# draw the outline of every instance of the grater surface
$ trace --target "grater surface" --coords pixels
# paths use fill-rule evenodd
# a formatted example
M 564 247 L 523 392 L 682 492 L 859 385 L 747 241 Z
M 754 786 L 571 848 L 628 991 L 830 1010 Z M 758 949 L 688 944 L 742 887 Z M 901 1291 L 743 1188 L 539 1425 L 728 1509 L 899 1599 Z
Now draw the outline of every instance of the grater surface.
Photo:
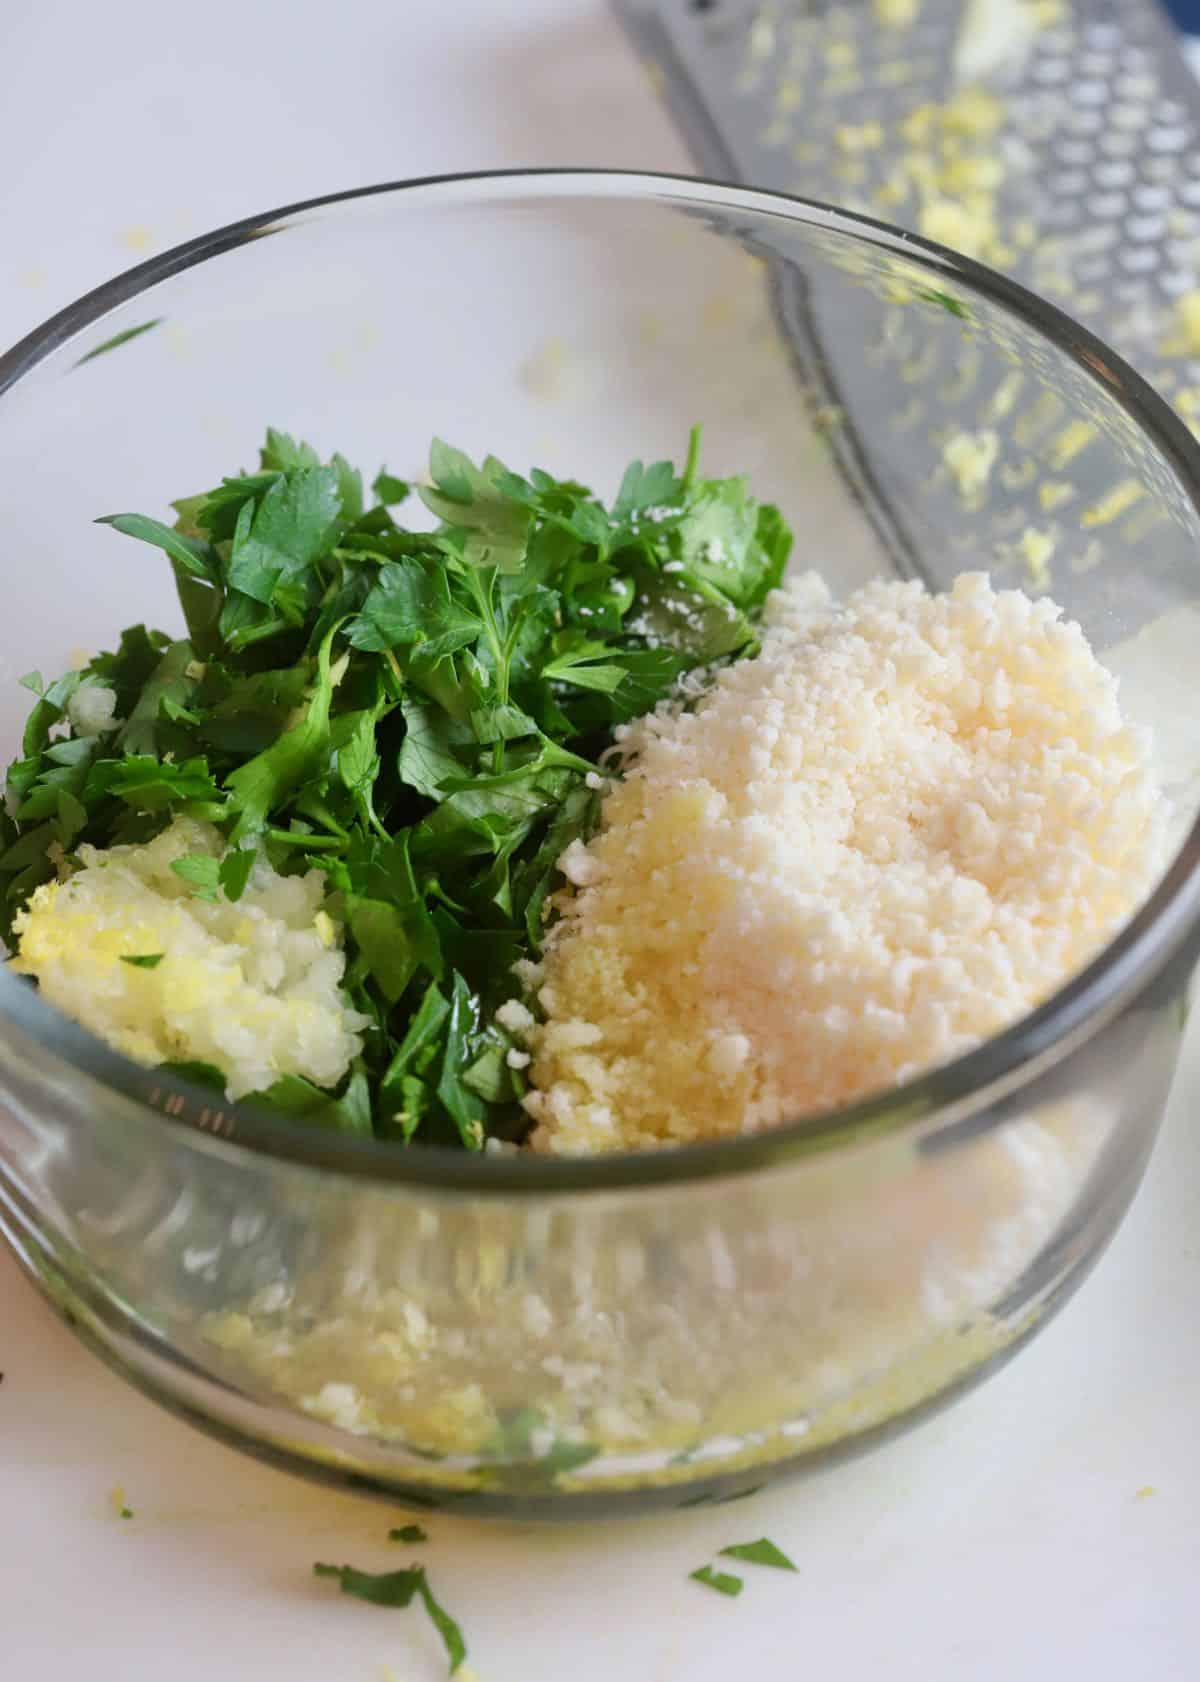
M 831 202 L 925 235 L 1003 271 L 1080 319 L 1142 372 L 1200 435 L 1200 88 L 1180 54 L 1176 30 L 1148 0 L 805 0 L 623 0 L 620 6 L 703 171 Z M 985 390 L 973 376 L 970 332 L 950 364 L 945 326 L 904 303 L 902 263 L 881 266 L 875 287 L 899 290 L 880 332 L 877 303 L 867 312 L 861 289 L 790 279 L 786 262 L 771 265 L 777 313 L 806 381 L 840 417 L 835 453 L 884 539 L 897 573 L 924 574 L 921 509 L 905 502 L 883 466 L 907 434 L 906 476 L 926 480 L 933 496 L 955 501 L 964 480 L 947 463 L 981 449 L 995 459 L 966 502 L 977 516 L 963 545 L 991 550 L 984 563 L 1038 589 L 1052 582 L 1041 548 L 1080 573 L 1095 565 L 1101 544 L 1115 537 L 1135 551 L 1145 582 L 1136 608 L 1118 608 L 1111 569 L 1097 568 L 1095 588 L 1112 596 L 1113 634 L 1127 634 L 1179 599 L 1179 567 L 1191 567 L 1191 540 L 1153 491 L 1154 467 L 1131 434 L 1124 444 L 1135 470 L 1127 483 L 1093 462 L 1054 387 L 1062 368 L 1032 366 L 1026 345 L 1010 378 Z M 1048 518 L 1032 541 L 1013 528 L 1014 508 L 1035 478 Z M 976 333 L 1002 332 L 1000 316 L 970 323 Z M 1097 399 L 1097 426 L 1117 424 Z

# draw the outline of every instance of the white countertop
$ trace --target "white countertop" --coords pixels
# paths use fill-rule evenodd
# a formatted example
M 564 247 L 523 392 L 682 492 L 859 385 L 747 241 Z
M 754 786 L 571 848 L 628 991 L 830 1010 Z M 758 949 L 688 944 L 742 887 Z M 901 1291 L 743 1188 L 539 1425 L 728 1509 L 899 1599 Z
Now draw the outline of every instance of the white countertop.
M 242 1682 L 379 1682 L 389 1665 L 397 1682 L 444 1676 L 440 1647 L 420 1615 L 365 1607 L 310 1576 L 317 1558 L 382 1569 L 420 1552 L 442 1597 L 463 1623 L 480 1682 L 724 1682 L 729 1675 L 851 1682 L 1193 1681 L 1200 1672 L 1196 1587 L 1200 1571 L 1200 1336 L 1200 1134 L 1200 1029 L 1196 1030 L 1147 1183 L 1115 1244 L 1065 1315 L 981 1391 L 904 1439 L 859 1461 L 712 1512 L 564 1530 L 433 1519 L 426 1549 L 388 1545 L 389 1507 L 311 1487 L 220 1448 L 128 1391 L 59 1326 L 6 1256 L 0 1257 L 0 1671 L 39 1682 Z M 0 338 L 10 341 L 109 273 L 211 225 L 291 199 L 368 181 L 463 168 L 563 163 L 686 169 L 686 156 L 601 0 L 459 0 L 456 6 L 214 0 L 191 11 L 135 0 L 85 8 L 70 0 L 7 8 L 0 135 L 9 165 L 0 282 Z M 799 1562 L 797 1576 L 748 1569 L 742 1599 L 728 1602 L 686 1580 L 721 1544 L 769 1534 Z M 136 1516 L 122 1522 L 108 1500 L 118 1483 Z

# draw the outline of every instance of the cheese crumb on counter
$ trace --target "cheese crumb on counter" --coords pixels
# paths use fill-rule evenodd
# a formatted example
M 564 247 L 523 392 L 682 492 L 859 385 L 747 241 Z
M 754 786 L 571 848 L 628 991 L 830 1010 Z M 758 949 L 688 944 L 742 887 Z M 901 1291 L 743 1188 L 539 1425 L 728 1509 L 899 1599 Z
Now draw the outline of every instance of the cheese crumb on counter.
M 755 1130 L 849 1102 L 963 1053 L 1025 1014 L 1096 953 L 1149 890 L 1165 860 L 1168 806 L 1148 763 L 1148 737 L 1122 722 L 1115 680 L 1052 601 L 994 589 L 984 574 L 965 574 L 947 594 L 929 595 L 918 582 L 871 583 L 837 607 L 810 575 L 773 596 L 762 654 L 725 670 L 693 709 L 665 707 L 633 727 L 622 744 L 628 770 L 603 800 L 600 832 L 574 851 L 548 940 L 538 998 L 547 1020 L 527 1029 L 535 1150 L 565 1153 L 649 1147 Z
M 219 856 L 225 843 L 212 826 L 181 817 L 148 844 L 79 848 L 80 868 L 65 879 L 40 886 L 13 922 L 20 946 L 11 968 L 36 978 L 44 998 L 132 1059 L 150 1067 L 166 1061 L 196 1060 L 212 1064 L 225 1075 L 230 1097 L 266 1089 L 283 1074 L 298 1074 L 323 1087 L 335 1087 L 361 1049 L 360 1031 L 368 1019 L 348 1008 L 340 988 L 345 964 L 338 927 L 323 909 L 325 878 L 321 871 L 283 878 L 260 854 L 240 900 L 204 900 L 170 867 L 186 855 Z M 156 957 L 152 968 L 121 960 Z

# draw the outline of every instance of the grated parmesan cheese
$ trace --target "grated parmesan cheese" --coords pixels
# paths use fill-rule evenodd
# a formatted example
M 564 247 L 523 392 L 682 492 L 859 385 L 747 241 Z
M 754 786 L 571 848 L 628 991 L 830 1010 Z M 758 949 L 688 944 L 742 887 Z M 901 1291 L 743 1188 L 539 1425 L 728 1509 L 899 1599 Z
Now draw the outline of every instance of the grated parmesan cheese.
M 985 574 L 964 574 L 947 594 L 930 596 L 919 583 L 871 583 L 838 608 L 811 576 L 775 594 L 762 654 L 725 670 L 693 709 L 665 708 L 631 728 L 622 745 L 628 769 L 603 800 L 599 834 L 572 847 L 538 996 L 547 1020 L 529 1031 L 535 1149 L 564 1153 L 643 1147 L 749 1131 L 842 1104 L 957 1056 L 1026 1013 L 1096 952 L 1149 889 L 1165 858 L 1167 803 L 1148 767 L 1148 738 L 1122 722 L 1115 681 L 1054 603 L 992 588 Z

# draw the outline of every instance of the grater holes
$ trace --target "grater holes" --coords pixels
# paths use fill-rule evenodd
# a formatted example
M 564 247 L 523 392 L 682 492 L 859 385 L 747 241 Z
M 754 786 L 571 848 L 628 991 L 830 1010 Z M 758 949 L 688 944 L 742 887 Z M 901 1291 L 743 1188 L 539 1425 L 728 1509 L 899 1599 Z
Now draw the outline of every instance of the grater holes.
M 1085 318 L 1107 322 L 1109 334 L 1153 375 L 1177 296 L 1197 286 L 1200 237 L 1200 104 L 1171 79 L 1170 46 L 1151 5 L 1132 0 L 1065 0 L 1067 26 L 1038 32 L 1026 61 L 996 85 L 1006 108 L 995 142 L 1007 175 L 994 197 L 998 240 L 1023 221 L 1003 266 Z M 854 154 L 855 181 L 842 179 L 834 129 L 861 120 L 864 97 L 887 129 L 923 96 L 935 104 L 953 96 L 949 43 L 964 0 L 918 0 L 916 26 L 904 31 L 904 49 L 890 32 L 869 27 L 873 0 L 713 0 L 693 17 L 689 0 L 638 0 L 688 22 L 696 54 L 705 49 L 700 91 L 718 115 L 734 106 L 731 88 L 740 68 L 753 71 L 756 90 L 736 102 L 751 133 L 733 137 L 740 177 L 787 185 L 794 168 L 804 166 L 802 189 L 819 196 L 862 198 L 891 180 L 893 162 L 886 144 L 878 156 Z M 762 149 L 760 125 L 787 116 L 789 133 L 783 152 Z M 873 212 L 909 224 L 919 212 L 919 192 L 902 203 L 873 204 Z M 774 52 L 747 54 L 747 33 L 764 18 L 774 31 Z M 919 87 L 910 65 L 914 50 L 922 60 L 937 54 L 932 86 Z M 902 345 L 883 349 L 888 378 L 899 378 Z M 1014 0 L 1046 13 L 1055 0 Z M 1028 355 L 1024 341 L 1008 358 L 1016 365 Z M 1170 373 L 1182 377 L 1183 358 L 1171 358 Z M 1072 97 L 1074 80 L 1084 84 L 1083 98 Z M 1111 219 L 1096 227 L 1097 206 Z M 746 116 L 756 99 L 770 104 Z M 840 43 L 827 65 L 824 48 Z M 1158 265 L 1142 260 L 1153 247 Z
M 1109 257 L 1105 253 L 1079 259 L 1074 265 L 1074 274 L 1076 279 L 1088 285 L 1096 283 L 1106 278 L 1110 272 L 1111 264 Z
M 1010 156 L 1018 158 L 1018 167 L 1023 167 L 1030 146 L 1051 140 L 1055 137 L 1058 125 L 1058 118 L 1053 106 L 1013 114 L 1015 124 L 1019 126 L 1020 142 L 1009 136 L 1003 149 Z M 1077 164 L 1089 162 L 1092 149 L 1090 145 L 1080 142 L 1075 142 L 1076 155 L 1072 158 L 1063 157 L 1063 161 Z
M 1159 154 L 1177 153 L 1187 147 L 1190 131 L 1182 124 L 1171 126 L 1167 125 L 1157 126 L 1151 129 L 1146 136 L 1146 145 L 1151 152 Z
M 1167 253 L 1167 261 L 1174 267 L 1164 269 L 1159 278 L 1163 289 L 1173 295 L 1180 290 L 1193 290 L 1196 286 L 1196 261 L 1197 253 L 1195 244 L 1191 243 L 1170 248 Z M 1176 284 L 1180 275 L 1185 276 L 1185 284 L 1181 287 Z
M 1081 256 L 1106 250 L 1114 244 L 1118 237 L 1117 227 L 1112 222 L 1104 222 L 1092 226 L 1076 240 L 1076 248 Z
M 1038 58 L 1031 69 L 1031 76 L 1034 81 L 1046 85 L 1056 85 L 1068 80 L 1072 73 L 1072 67 L 1066 59 L 1047 58 Z
M 1169 237 L 1165 243 L 1165 248 L 1174 260 L 1179 260 L 1178 253 L 1183 252 L 1190 252 L 1196 249 L 1197 236 L 1200 232 L 1200 220 L 1193 209 L 1184 208 L 1176 202 L 1171 207 L 1168 218 Z
M 1074 166 L 1087 165 L 1091 163 L 1094 155 L 1094 148 L 1090 142 L 1067 139 L 1063 141 L 1058 149 L 1058 155 L 1064 163 Z
M 1116 77 L 1113 84 L 1113 91 L 1119 97 L 1145 103 L 1152 99 L 1159 89 L 1156 79 L 1148 74 L 1125 71 Z
M 1172 195 L 1167 187 L 1160 185 L 1138 185 L 1132 190 L 1131 199 L 1136 209 L 1142 212 L 1164 211 L 1169 207 Z
M 1159 214 L 1140 216 L 1133 215 L 1127 218 L 1124 225 L 1128 237 L 1136 242 L 1160 239 L 1166 230 L 1166 216 Z
M 1090 215 L 1102 220 L 1114 219 L 1122 216 L 1127 208 L 1127 201 L 1125 195 L 1119 192 L 1093 194 L 1088 203 L 1088 211 Z
M 1122 268 L 1131 273 L 1147 273 L 1155 269 L 1159 262 L 1159 254 L 1154 250 L 1143 247 L 1125 246 L 1118 253 L 1117 259 Z
M 1154 107 L 1153 115 L 1156 122 L 1167 125 L 1185 125 L 1188 118 L 1188 112 L 1178 101 L 1169 100 L 1162 100 Z
M 1085 192 L 1088 185 L 1088 177 L 1083 170 L 1063 171 L 1058 177 L 1055 183 L 1057 191 L 1062 195 L 1072 198 Z

